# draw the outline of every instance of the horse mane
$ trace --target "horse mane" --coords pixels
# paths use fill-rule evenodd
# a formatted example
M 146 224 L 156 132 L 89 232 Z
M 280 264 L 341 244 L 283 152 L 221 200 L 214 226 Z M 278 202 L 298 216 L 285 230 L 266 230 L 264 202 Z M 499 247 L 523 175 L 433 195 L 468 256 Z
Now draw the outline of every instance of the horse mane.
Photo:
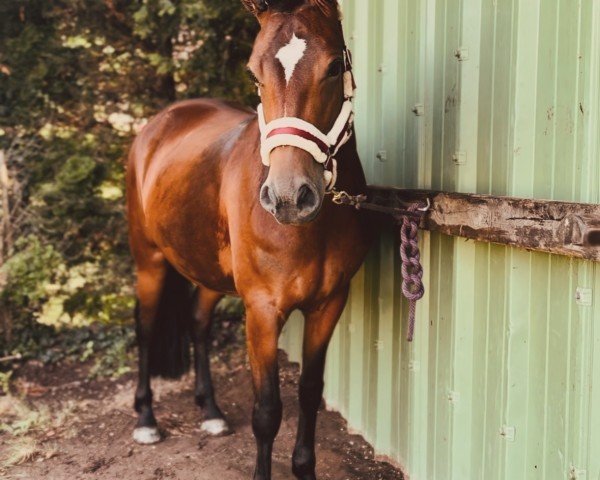
M 319 8 L 324 15 L 329 16 L 336 15 L 340 17 L 339 5 L 337 0 L 254 0 L 242 0 L 242 2 L 249 11 L 255 14 L 261 13 L 270 8 L 273 11 L 285 13 L 291 13 L 303 6 L 308 5 Z

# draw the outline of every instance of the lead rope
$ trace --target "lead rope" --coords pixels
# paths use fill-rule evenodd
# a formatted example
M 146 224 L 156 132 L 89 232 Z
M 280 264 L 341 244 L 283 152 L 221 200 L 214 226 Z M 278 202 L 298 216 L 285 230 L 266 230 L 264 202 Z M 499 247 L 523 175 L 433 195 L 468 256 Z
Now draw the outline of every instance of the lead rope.
M 404 209 L 394 208 L 367 202 L 367 195 L 352 195 L 345 191 L 339 191 L 334 189 L 330 192 L 333 204 L 351 206 L 359 210 L 370 210 L 393 215 L 400 226 L 400 254 L 402 262 L 401 272 L 403 277 L 402 290 L 403 294 L 408 301 L 409 312 L 407 338 L 407 342 L 412 342 L 414 337 L 416 310 L 416 304 L 424 295 L 425 289 L 422 281 L 423 269 L 420 260 L 420 252 L 418 244 L 418 235 L 420 222 L 424 216 L 431 208 L 431 200 L 427 199 L 427 203 L 419 202 L 410 204 Z
M 408 301 L 408 320 L 407 341 L 412 343 L 414 336 L 417 301 L 421 299 L 424 295 L 425 289 L 422 281 L 423 273 L 423 269 L 420 260 L 420 252 L 418 244 L 418 238 L 419 224 L 417 218 L 404 215 L 401 217 L 402 221 L 400 229 L 400 254 L 402 261 L 402 268 L 401 268 L 403 280 L 402 289 L 403 294 Z M 407 208 L 408 212 L 415 213 L 418 211 L 424 212 L 422 204 L 412 204 Z

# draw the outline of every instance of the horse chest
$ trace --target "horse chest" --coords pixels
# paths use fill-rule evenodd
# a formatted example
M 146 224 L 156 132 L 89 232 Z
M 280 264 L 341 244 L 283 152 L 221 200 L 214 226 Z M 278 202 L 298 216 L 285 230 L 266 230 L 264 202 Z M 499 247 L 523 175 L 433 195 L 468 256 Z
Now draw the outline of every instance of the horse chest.
M 347 285 L 364 260 L 368 247 L 368 242 L 364 235 L 359 220 L 353 215 L 345 216 L 334 210 L 336 217 L 332 218 L 326 214 L 317 228 L 302 228 L 278 225 L 272 219 L 267 217 L 265 222 L 257 223 L 252 230 L 256 235 L 249 236 L 242 233 L 245 229 L 231 232 L 234 277 L 239 292 L 244 296 L 258 290 L 265 292 L 277 302 L 282 301 L 287 304 L 295 306 L 310 303 L 318 303 Z

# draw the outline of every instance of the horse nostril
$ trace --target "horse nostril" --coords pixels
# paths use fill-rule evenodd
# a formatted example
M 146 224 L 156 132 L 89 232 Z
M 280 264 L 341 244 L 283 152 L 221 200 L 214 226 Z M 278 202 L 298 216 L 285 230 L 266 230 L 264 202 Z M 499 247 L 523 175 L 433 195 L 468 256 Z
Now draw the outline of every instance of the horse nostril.
M 261 189 L 260 196 L 260 201 L 264 208 L 272 212 L 276 204 L 276 200 L 272 190 L 269 186 L 265 184 Z
M 317 205 L 318 201 L 317 196 L 315 192 L 311 187 L 306 184 L 303 184 L 298 191 L 296 203 L 299 210 L 313 210 Z

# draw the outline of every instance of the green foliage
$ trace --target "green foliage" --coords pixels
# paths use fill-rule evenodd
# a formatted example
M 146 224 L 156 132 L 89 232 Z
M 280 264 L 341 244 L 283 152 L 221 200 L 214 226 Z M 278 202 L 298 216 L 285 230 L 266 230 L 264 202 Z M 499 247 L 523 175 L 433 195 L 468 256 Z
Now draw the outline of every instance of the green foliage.
M 0 398 L 0 434 L 9 441 L 4 441 L 7 447 L 2 449 L 0 456 L 0 475 L 6 472 L 6 468 L 24 463 L 37 458 L 49 459 L 58 454 L 56 446 L 51 442 L 38 440 L 40 437 L 49 431 L 63 431 L 67 427 L 67 423 L 74 411 L 74 404 L 70 402 L 63 406 L 50 408 L 49 406 L 41 404 L 35 404 L 14 396 L 8 395 Z
M 104 325 L 97 323 L 90 326 L 75 328 L 66 328 L 58 329 L 32 322 L 26 325 L 20 324 L 15 331 L 14 338 L 7 347 L 11 354 L 16 355 L 20 354 L 24 360 L 35 359 L 46 364 L 51 364 L 61 361 L 85 361 L 94 359 L 90 377 L 117 377 L 128 372 L 131 364 L 135 335 L 133 329 L 129 326 Z M 0 371 L 0 388 L 7 392 L 11 381 L 10 370 L 2 374 Z
M 12 340 L 8 340 L 8 328 L 0 339 L 0 352 L 38 353 L 46 362 L 60 358 L 60 350 L 88 357 L 91 350 L 98 351 L 99 341 L 80 332 L 68 335 L 64 327 L 97 324 L 118 326 L 130 320 L 133 303 L 133 282 L 124 211 L 124 159 L 133 136 L 150 116 L 172 101 L 199 96 L 216 96 L 255 105 L 255 88 L 244 72 L 258 26 L 254 18 L 241 7 L 239 0 L 12 0 L 0 2 L 0 148 L 6 152 L 11 184 L 11 205 L 19 205 L 9 223 L 14 231 L 11 239 L 4 239 L 4 260 L 0 278 L 0 312 L 11 324 Z M 123 371 L 124 343 L 111 343 L 107 364 L 98 366 L 98 371 Z M 56 339 L 55 330 L 36 324 L 37 320 L 61 326 L 60 336 L 78 344 L 73 349 Z
M 131 371 L 132 360 L 131 355 L 132 336 L 128 336 L 124 335 L 116 339 L 108 346 L 103 350 L 102 355 L 98 356 L 96 361 L 89 373 L 89 378 L 102 378 L 104 377 L 117 378 Z
M 5 304 L 9 304 L 16 309 L 25 310 L 31 313 L 39 309 L 48 295 L 46 287 L 53 279 L 61 260 L 59 255 L 51 245 L 42 245 L 38 237 L 31 235 L 18 240 L 16 246 L 18 252 L 9 259 L 2 268 L 7 278 L 7 283 L 0 294 L 0 298 Z
M 11 378 L 13 374 L 13 370 L 10 370 L 6 372 L 0 372 L 0 394 L 2 394 L 6 395 L 10 394 L 10 386 Z
M 12 436 L 20 436 L 25 434 L 34 429 L 38 428 L 47 421 L 47 416 L 42 412 L 30 409 L 27 409 L 26 412 L 27 414 L 20 417 L 9 423 L 0 423 L 0 432 L 7 433 Z M 21 406 L 24 411 L 27 407 Z

